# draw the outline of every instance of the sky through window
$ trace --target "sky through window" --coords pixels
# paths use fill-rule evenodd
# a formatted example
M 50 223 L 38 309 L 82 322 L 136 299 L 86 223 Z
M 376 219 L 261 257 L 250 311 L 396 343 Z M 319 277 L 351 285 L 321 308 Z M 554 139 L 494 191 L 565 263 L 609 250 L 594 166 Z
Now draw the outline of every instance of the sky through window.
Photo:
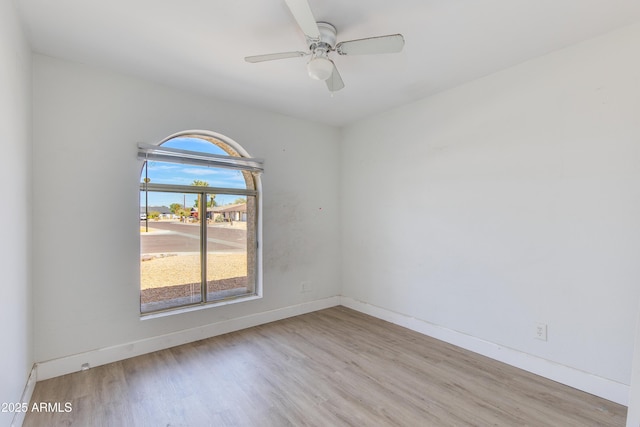
M 218 187 L 246 189 L 246 184 L 242 172 L 237 170 L 215 167 L 210 167 L 153 161 L 148 161 L 141 171 L 141 182 L 147 176 L 150 183 L 161 184 L 192 185 L 194 180 L 205 181 L 212 187 Z M 190 137 L 178 137 L 170 140 L 161 145 L 164 147 L 173 148 L 219 155 L 229 155 L 223 149 L 208 141 Z M 186 204 L 186 208 L 193 208 L 194 200 L 193 194 L 173 193 L 163 193 L 149 192 L 148 206 L 164 206 L 168 207 L 173 203 Z M 239 196 L 225 195 L 216 195 L 216 204 L 223 205 L 233 203 Z M 140 206 L 144 207 L 145 198 L 141 192 Z

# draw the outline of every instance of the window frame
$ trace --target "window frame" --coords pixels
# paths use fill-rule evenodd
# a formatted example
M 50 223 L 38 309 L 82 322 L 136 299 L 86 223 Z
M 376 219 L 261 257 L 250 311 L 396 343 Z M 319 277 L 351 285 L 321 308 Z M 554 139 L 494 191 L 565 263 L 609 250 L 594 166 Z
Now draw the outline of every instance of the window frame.
M 247 255 L 249 263 L 250 251 L 254 251 L 253 290 L 249 293 L 207 301 L 207 279 L 206 275 L 207 241 L 207 222 L 200 220 L 200 226 L 201 290 L 201 302 L 186 304 L 142 312 L 142 300 L 139 305 L 139 312 L 141 319 L 160 317 L 258 299 L 263 297 L 262 268 L 262 188 L 260 176 L 263 170 L 263 160 L 252 158 L 241 145 L 226 136 L 210 131 L 190 130 L 172 134 L 156 144 L 138 144 L 138 159 L 142 161 L 140 177 L 144 177 L 142 172 L 148 161 L 156 161 L 221 168 L 230 168 L 250 174 L 254 188 L 210 187 L 202 187 L 186 185 L 150 183 L 145 180 L 139 184 L 139 191 L 169 192 L 198 195 L 205 201 L 208 194 L 224 194 L 246 196 L 248 202 L 250 197 L 254 198 L 253 206 L 254 212 L 253 241 L 247 233 Z M 227 156 L 162 147 L 166 142 L 180 137 L 205 140 L 217 146 L 230 155 Z M 206 218 L 206 203 L 198 203 L 199 218 Z M 142 295 L 141 283 L 142 275 L 140 271 L 137 291 Z M 249 244 L 256 245 L 251 249 Z M 138 254 L 141 255 L 141 246 Z

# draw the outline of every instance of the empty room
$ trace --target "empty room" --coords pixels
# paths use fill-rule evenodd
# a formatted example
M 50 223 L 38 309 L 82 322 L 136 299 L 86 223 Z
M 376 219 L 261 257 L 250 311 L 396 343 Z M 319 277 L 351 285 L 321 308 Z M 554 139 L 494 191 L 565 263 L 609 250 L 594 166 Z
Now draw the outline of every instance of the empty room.
M 0 426 L 486 426 L 640 426 L 640 3 L 635 0 L 409 0 L 396 2 L 319 0 L 167 1 L 0 0 L 0 187 L 3 193 L 0 319 L 5 350 L 0 353 Z

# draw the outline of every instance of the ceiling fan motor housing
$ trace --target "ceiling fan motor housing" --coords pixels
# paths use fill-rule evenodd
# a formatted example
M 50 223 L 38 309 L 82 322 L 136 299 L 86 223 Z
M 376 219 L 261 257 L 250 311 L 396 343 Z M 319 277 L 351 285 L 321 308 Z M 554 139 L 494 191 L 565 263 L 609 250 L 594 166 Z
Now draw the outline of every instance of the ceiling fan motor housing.
M 328 23 L 324 22 L 317 22 L 318 29 L 320 33 L 320 37 L 319 40 L 313 39 L 307 39 L 311 52 L 315 52 L 317 49 L 321 49 L 328 53 L 330 51 L 334 49 L 336 42 L 337 36 L 337 32 L 336 28 L 332 25 Z

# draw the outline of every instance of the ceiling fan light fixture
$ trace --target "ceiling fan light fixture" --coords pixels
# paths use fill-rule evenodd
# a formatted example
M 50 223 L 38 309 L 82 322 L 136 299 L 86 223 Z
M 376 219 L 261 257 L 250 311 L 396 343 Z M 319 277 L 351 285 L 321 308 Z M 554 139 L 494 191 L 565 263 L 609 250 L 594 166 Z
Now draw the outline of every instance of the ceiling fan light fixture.
M 316 80 L 326 80 L 332 75 L 334 66 L 332 61 L 327 58 L 323 56 L 316 56 L 311 59 L 307 65 L 308 74 L 312 78 Z

